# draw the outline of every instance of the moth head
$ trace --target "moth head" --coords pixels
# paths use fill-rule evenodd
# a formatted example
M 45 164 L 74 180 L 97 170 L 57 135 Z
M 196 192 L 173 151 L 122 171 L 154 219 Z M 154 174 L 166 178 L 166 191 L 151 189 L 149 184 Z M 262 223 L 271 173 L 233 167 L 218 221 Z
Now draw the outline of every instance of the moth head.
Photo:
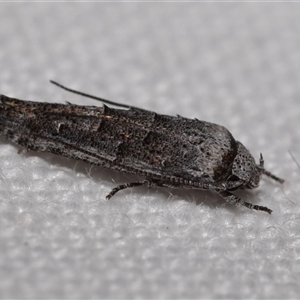
M 259 184 L 261 173 L 261 168 L 263 168 L 263 161 L 261 155 L 261 162 L 259 166 L 256 165 L 255 160 L 248 150 L 239 142 L 237 142 L 238 149 L 237 150 L 237 154 L 233 162 L 232 167 L 231 174 L 228 179 L 229 186 L 243 188 L 249 188 L 249 189 L 257 187 Z

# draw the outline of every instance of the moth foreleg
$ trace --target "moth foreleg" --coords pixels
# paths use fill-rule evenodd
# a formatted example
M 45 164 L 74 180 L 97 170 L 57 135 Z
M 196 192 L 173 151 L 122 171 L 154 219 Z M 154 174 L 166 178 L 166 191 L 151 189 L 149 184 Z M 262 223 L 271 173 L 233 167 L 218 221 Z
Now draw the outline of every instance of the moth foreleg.
M 107 201 L 108 200 L 118 192 L 123 189 L 135 187 L 148 184 L 149 188 L 151 186 L 156 186 L 156 184 L 148 180 L 143 180 L 141 181 L 140 181 L 128 183 L 123 184 L 119 185 L 111 190 L 111 191 L 106 197 Z
M 233 205 L 238 206 L 244 206 L 250 209 L 252 209 L 260 211 L 264 211 L 270 214 L 272 213 L 272 210 L 268 208 L 263 206 L 256 205 L 250 204 L 252 203 L 245 202 L 240 198 L 237 196 L 227 191 L 226 191 L 218 193 L 224 198 L 224 200 L 227 202 Z

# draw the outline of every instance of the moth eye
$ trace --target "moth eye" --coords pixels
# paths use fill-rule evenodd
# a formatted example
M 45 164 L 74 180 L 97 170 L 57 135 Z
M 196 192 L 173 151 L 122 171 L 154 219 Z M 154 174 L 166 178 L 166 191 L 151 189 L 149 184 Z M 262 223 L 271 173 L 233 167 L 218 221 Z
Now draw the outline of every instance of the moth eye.
M 231 175 L 230 177 L 229 175 L 228 181 L 237 181 L 240 179 L 235 175 Z

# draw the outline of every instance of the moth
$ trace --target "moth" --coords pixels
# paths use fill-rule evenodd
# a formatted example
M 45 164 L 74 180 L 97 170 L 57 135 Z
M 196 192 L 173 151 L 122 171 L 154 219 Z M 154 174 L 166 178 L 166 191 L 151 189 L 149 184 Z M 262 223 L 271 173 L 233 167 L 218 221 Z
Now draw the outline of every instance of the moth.
M 119 191 L 128 188 L 144 185 L 151 187 L 164 187 L 208 190 L 217 193 L 228 203 L 270 213 L 273 211 L 266 207 L 252 204 L 244 201 L 232 192 L 238 189 L 252 189 L 258 187 L 262 173 L 281 183 L 285 182 L 264 169 L 264 161 L 261 153 L 258 165 L 243 144 L 235 140 L 230 132 L 223 126 L 204 121 L 176 116 L 161 115 L 151 111 L 111 101 L 67 88 L 51 80 L 54 84 L 68 91 L 94 99 L 102 101 L 103 107 L 91 106 L 82 106 L 69 103 L 64 104 L 24 101 L 0 95 L 0 136 L 29 150 L 47 152 L 87 162 L 91 164 L 119 171 L 140 175 L 142 179 L 138 181 L 122 184 L 111 190 L 107 196 L 108 200 Z M 105 104 L 111 105 L 118 108 L 109 107 Z

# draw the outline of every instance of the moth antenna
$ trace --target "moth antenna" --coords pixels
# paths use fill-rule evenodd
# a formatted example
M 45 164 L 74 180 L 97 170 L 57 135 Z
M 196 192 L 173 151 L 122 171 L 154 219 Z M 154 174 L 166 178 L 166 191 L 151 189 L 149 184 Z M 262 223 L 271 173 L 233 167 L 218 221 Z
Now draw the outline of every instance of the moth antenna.
M 131 108 L 135 109 L 144 110 L 133 106 L 128 105 L 119 103 L 112 101 L 99 97 L 98 97 L 85 93 L 69 88 L 66 87 L 52 80 L 50 80 L 51 83 L 65 90 L 82 96 L 86 97 L 112 105 L 119 107 L 121 107 L 131 109 Z

